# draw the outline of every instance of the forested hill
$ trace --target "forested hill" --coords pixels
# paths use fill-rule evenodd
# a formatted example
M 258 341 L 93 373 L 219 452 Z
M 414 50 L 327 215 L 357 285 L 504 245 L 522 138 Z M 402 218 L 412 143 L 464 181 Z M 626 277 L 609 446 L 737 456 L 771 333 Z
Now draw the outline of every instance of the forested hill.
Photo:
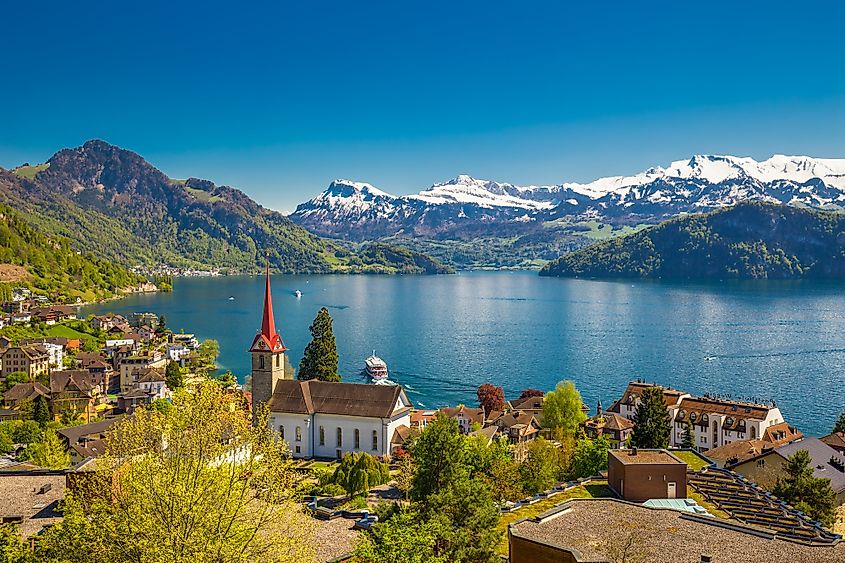
M 8 206 L 0 205 L 0 300 L 10 299 L 11 286 L 25 285 L 51 296 L 60 302 L 73 302 L 77 296 L 86 301 L 109 296 L 122 289 L 146 281 L 113 262 L 75 251 L 69 240 L 59 237 L 49 237 L 40 233 L 23 220 Z
M 568 254 L 545 266 L 539 275 L 552 276 L 606 278 L 733 279 L 791 279 L 796 278 L 845 279 L 845 214 L 760 203 L 747 203 L 710 213 L 682 216 L 630 235 L 591 245 Z
M 373 271 L 363 266 L 346 267 L 353 253 L 309 233 L 279 213 L 260 206 L 241 191 L 200 179 L 172 180 L 136 153 L 96 140 L 77 148 L 60 150 L 42 165 L 20 167 L 11 172 L 0 172 L 0 200 L 14 207 L 24 218 L 43 232 L 69 237 L 77 248 L 130 265 L 151 265 L 163 263 L 175 266 L 199 268 L 227 268 L 243 272 L 260 271 L 267 255 L 273 269 L 282 272 Z M 395 268 L 389 264 L 380 264 L 379 271 L 394 272 Z

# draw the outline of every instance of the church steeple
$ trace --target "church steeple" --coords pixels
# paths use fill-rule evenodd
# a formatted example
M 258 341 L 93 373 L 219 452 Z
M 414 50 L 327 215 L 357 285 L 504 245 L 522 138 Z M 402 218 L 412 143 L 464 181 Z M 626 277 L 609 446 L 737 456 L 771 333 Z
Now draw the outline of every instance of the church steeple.
M 257 345 L 262 351 L 283 352 L 287 350 L 280 336 L 276 331 L 275 325 L 271 291 L 269 261 L 266 266 L 265 283 L 265 290 L 262 321 L 260 333 L 256 336 L 250 349 L 251 352 L 257 351 Z M 263 342 L 264 346 L 259 346 L 259 342 Z
M 252 355 L 252 399 L 254 412 L 258 404 L 269 402 L 272 396 L 277 380 L 285 378 L 285 361 L 284 354 L 287 349 L 284 344 L 281 337 L 276 331 L 271 291 L 269 264 L 268 260 L 265 275 L 265 290 L 262 321 L 260 331 L 255 337 L 249 351 Z

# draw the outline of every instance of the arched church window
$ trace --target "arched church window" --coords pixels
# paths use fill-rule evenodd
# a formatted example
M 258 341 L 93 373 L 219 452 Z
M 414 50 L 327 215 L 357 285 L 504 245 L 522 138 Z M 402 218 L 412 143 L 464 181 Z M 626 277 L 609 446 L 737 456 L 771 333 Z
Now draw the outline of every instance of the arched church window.
M 342 428 L 338 427 L 337 426 L 336 432 L 337 444 L 337 448 L 342 448 Z
M 279 427 L 279 431 L 281 439 L 285 440 L 285 430 L 283 425 L 280 425 Z
M 325 430 L 323 426 L 319 426 L 319 444 L 322 446 L 326 445 L 325 444 Z

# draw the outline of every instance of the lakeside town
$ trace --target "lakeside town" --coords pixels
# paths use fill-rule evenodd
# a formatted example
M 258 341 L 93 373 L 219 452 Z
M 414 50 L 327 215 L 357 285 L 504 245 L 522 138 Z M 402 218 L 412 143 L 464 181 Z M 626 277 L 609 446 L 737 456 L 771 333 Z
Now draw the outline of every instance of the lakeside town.
M 140 456 L 159 460 L 155 477 L 170 476 L 171 450 L 194 452 L 193 434 L 207 434 L 214 447 L 212 457 L 197 456 L 198 471 L 216 471 L 220 464 L 254 470 L 278 454 L 279 499 L 272 501 L 302 517 L 301 526 L 286 533 L 302 542 L 295 560 L 338 561 L 488 561 L 500 558 L 516 563 L 545 560 L 631 561 L 635 560 L 752 561 L 776 549 L 789 561 L 841 561 L 845 555 L 842 539 L 845 493 L 845 414 L 826 437 L 808 437 L 790 423 L 776 405 L 693 394 L 646 380 L 632 380 L 610 405 L 586 406 L 572 381 L 563 381 L 553 390 L 525 389 L 518 397 L 506 398 L 502 388 L 484 383 L 477 391 L 478 405 L 416 410 L 401 385 L 346 384 L 337 373 L 337 354 L 328 311 L 320 310 L 311 329 L 313 339 L 296 374 L 276 326 L 268 271 L 259 333 L 251 341 L 252 372 L 242 387 L 231 373 L 216 373 L 217 343 L 168 330 L 165 319 L 152 312 L 77 318 L 76 308 L 52 305 L 19 293 L 2 307 L 17 319 L 0 333 L 0 383 L 4 391 L 0 417 L 0 519 L 7 543 L 20 546 L 22 559 L 47 560 L 79 532 L 80 516 L 89 523 L 120 506 L 120 480 L 134 474 Z M 253 422 L 279 446 L 271 453 L 264 442 L 249 442 Z M 138 503 L 175 493 L 169 488 L 136 493 Z M 233 419 L 223 427 L 212 425 L 200 407 Z M 178 436 L 164 439 L 170 420 L 188 424 Z M 142 447 L 130 437 L 136 432 L 160 437 Z M 257 501 L 269 502 L 256 483 L 248 483 Z M 415 540 L 401 539 L 403 529 Z

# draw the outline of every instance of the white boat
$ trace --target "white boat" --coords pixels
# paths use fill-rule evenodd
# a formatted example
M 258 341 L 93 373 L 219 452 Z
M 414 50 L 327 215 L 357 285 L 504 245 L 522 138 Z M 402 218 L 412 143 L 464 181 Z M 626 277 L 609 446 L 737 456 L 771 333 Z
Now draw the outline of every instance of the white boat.
M 295 290 L 294 294 L 296 298 L 301 298 L 302 296 L 302 292 L 299 290 Z
M 365 371 L 369 377 L 371 377 L 375 382 L 386 381 L 388 378 L 388 368 L 386 362 L 377 356 L 373 350 L 373 354 L 365 360 Z
M 231 296 L 227 299 L 230 301 L 234 301 L 235 299 L 235 297 L 233 296 Z

